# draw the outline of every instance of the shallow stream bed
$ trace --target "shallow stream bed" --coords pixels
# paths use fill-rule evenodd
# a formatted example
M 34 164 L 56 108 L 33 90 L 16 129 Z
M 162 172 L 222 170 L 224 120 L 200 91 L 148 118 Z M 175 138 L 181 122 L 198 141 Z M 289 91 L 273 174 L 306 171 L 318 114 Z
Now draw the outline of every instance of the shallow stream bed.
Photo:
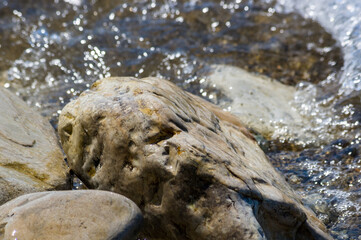
M 207 85 L 207 74 L 212 64 L 228 64 L 271 77 L 283 83 L 297 88 L 294 105 L 301 114 L 313 117 L 312 125 L 306 126 L 304 130 L 318 133 L 318 138 L 308 142 L 295 142 L 287 138 L 270 141 L 261 136 L 256 136 L 260 144 L 273 163 L 284 175 L 288 181 L 324 222 L 336 239 L 360 239 L 361 231 L 361 127 L 361 68 L 361 5 L 353 1 L 329 1 L 323 5 L 295 4 L 296 0 L 281 0 L 277 2 L 266 0 L 189 1 L 181 0 L 124 1 L 118 0 L 38 0 L 34 1 L 16 0 L 0 0 L 0 84 L 21 96 L 31 106 L 38 109 L 56 128 L 58 116 L 63 106 L 89 87 L 97 79 L 110 76 L 133 76 L 137 77 L 156 76 L 169 79 L 185 89 L 225 108 L 233 100 L 214 87 Z

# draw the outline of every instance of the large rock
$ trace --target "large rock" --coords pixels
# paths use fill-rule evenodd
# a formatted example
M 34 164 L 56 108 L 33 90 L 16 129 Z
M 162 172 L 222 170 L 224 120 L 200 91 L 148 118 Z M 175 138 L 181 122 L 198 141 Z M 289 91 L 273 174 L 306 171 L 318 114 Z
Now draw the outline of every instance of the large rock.
M 19 98 L 4 88 L 0 87 L 0 204 L 23 194 L 33 192 L 58 189 L 70 189 L 67 167 L 63 159 L 63 155 L 52 127 L 42 116 L 31 109 Z
M 59 133 L 64 150 L 67 154 L 70 167 L 89 188 L 104 189 L 123 194 L 133 200 L 142 210 L 146 221 L 145 234 L 154 238 L 177 239 L 328 239 L 325 228 L 312 212 L 305 208 L 284 180 L 272 166 L 263 152 L 236 118 L 199 98 L 183 91 L 170 82 L 154 78 L 137 79 L 133 78 L 108 78 L 95 83 L 90 90 L 85 92 L 76 100 L 68 104 L 62 111 L 59 122 Z
M 98 239 L 96 240 L 134 239 L 137 232 L 141 225 L 142 219 L 141 213 L 138 207 L 130 200 L 120 195 L 110 192 L 94 190 L 80 190 L 78 191 L 59 191 L 34 193 L 21 196 L 7 203 L 0 207 L 0 239 L 9 239 L 66 240 L 81 239 L 79 240 Z
M 263 76 L 250 73 L 240 68 L 231 66 L 221 65 L 215 65 L 211 74 L 207 78 L 210 85 L 214 86 L 232 101 L 226 104 L 230 109 L 232 113 L 236 115 L 246 126 L 253 129 L 270 139 L 282 139 L 290 141 L 303 143 L 307 142 L 314 141 L 316 136 L 308 131 L 305 131 L 305 126 L 311 125 L 311 120 L 302 116 L 292 104 L 294 101 L 296 90 L 294 87 L 285 85 L 279 82 Z

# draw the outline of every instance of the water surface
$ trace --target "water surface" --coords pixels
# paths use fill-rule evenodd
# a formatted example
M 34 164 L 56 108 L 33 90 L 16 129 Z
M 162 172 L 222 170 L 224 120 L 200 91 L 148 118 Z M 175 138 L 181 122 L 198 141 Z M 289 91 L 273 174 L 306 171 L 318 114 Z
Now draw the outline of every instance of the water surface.
M 233 101 L 212 86 L 205 87 L 205 76 L 212 64 L 229 64 L 272 77 L 283 83 L 297 87 L 298 91 L 294 102 L 301 114 L 314 116 L 314 122 L 304 130 L 319 133 L 319 139 L 303 144 L 281 141 L 268 141 L 258 136 L 261 145 L 277 168 L 284 173 L 286 178 L 330 229 L 336 239 L 359 239 L 361 226 L 360 129 L 361 114 L 360 91 L 360 14 L 360 6 L 349 1 L 332 1 L 331 7 L 323 9 L 323 4 L 312 7 L 313 12 L 308 11 L 312 4 L 295 4 L 296 0 L 269 1 L 233 0 L 226 1 L 164 0 L 142 1 L 98 0 L 0 0 L 0 72 L 7 77 L 0 80 L 0 84 L 15 92 L 49 119 L 55 128 L 58 115 L 63 106 L 100 78 L 111 76 L 158 76 L 174 82 L 185 89 L 216 103 Z M 328 16 L 333 17 L 335 24 L 326 25 Z M 344 12 L 345 6 L 354 14 Z M 343 20 L 347 26 L 339 26 Z

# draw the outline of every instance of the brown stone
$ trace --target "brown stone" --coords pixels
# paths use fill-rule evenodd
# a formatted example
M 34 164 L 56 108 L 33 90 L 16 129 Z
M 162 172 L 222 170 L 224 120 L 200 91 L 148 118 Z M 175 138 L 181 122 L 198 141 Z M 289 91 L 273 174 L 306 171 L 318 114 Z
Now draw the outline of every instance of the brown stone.
M 71 240 L 76 239 L 83 240 L 94 239 L 101 240 L 112 239 L 126 240 L 135 239 L 135 236 L 141 225 L 142 219 L 141 212 L 135 203 L 121 195 L 109 192 L 96 190 L 80 190 L 78 191 L 58 191 L 34 193 L 21 196 L 5 204 L 0 207 L 0 239 L 12 239 L 63 240 Z
M 62 111 L 59 122 L 59 133 L 64 150 L 67 154 L 70 167 L 89 188 L 104 189 L 120 193 L 130 198 L 142 209 L 146 224 L 144 234 L 153 238 L 174 239 L 329 239 L 324 226 L 309 210 L 304 207 L 287 183 L 272 166 L 265 155 L 250 135 L 236 118 L 213 105 L 180 89 L 170 82 L 154 78 L 137 79 L 133 78 L 108 78 L 96 82 L 89 91 L 84 92 L 78 99 L 68 104 Z
M 64 161 L 62 152 L 54 131 L 49 122 L 44 119 L 40 114 L 31 109 L 20 98 L 0 86 L 0 204 L 23 194 L 48 190 L 61 189 L 70 189 L 68 169 Z

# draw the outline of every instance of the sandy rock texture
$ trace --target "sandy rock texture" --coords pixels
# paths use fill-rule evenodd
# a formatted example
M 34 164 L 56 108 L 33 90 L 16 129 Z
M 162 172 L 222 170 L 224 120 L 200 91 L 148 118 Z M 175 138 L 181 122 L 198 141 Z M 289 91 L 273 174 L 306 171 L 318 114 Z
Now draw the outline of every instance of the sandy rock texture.
M 19 98 L 4 88 L 0 88 L 0 204 L 26 193 L 58 189 L 70 189 L 68 173 L 68 169 L 63 159 L 63 155 L 52 127 L 40 114 L 31 109 Z
M 265 155 L 251 136 L 242 126 L 238 119 L 198 97 L 185 92 L 170 82 L 155 78 L 136 79 L 127 77 L 123 78 L 115 78 L 102 79 L 94 83 L 91 89 L 85 92 L 76 100 L 68 104 L 62 111 L 59 122 L 59 133 L 64 150 L 67 154 L 70 167 L 89 188 L 110 190 L 124 195 L 133 200 L 141 209 L 144 215 L 146 225 L 143 232 L 147 237 L 163 239 L 329 239 L 324 226 L 310 211 L 303 206 L 286 182 L 272 166 Z
M 142 216 L 139 208 L 130 200 L 121 195 L 110 192 L 95 190 L 80 190 L 78 191 L 58 191 L 34 193 L 21 196 L 5 204 L 0 207 L 0 239 L 10 239 L 65 240 L 71 240 L 75 239 L 84 240 L 94 239 L 101 240 L 129 240 L 133 240 L 142 223 Z
M 7 71 L 0 71 L 0 85 L 4 85 L 6 82 L 8 78 L 7 77 Z

